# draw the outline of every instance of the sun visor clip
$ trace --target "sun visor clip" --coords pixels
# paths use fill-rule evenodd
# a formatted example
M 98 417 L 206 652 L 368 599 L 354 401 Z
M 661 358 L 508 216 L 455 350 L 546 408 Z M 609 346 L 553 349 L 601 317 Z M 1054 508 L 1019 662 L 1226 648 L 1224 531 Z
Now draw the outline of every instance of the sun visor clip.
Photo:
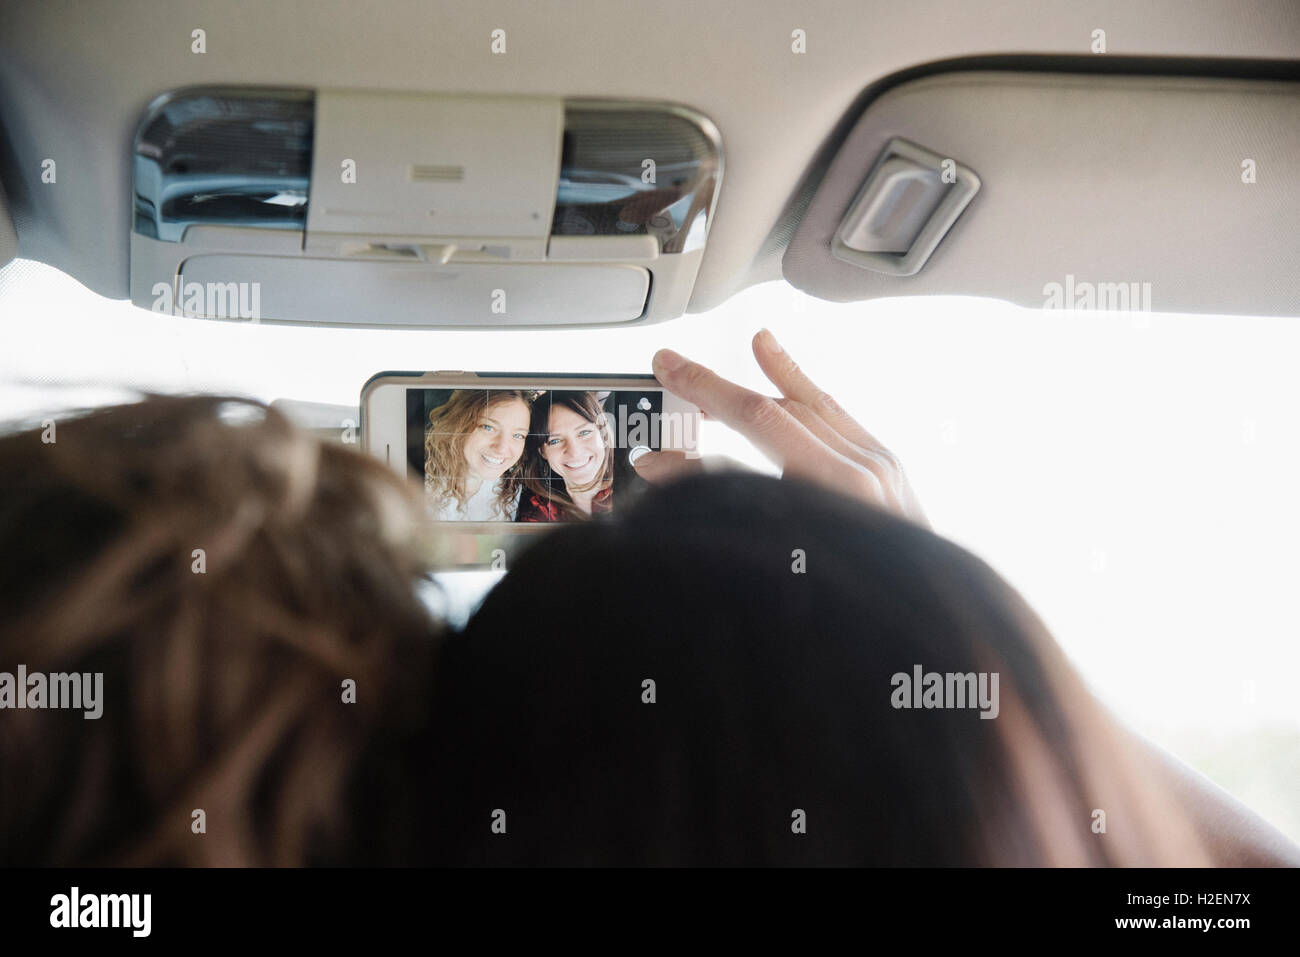
M 980 178 L 970 169 L 955 160 L 896 137 L 887 143 L 832 240 L 832 253 L 837 259 L 873 271 L 900 276 L 912 276 L 921 269 L 980 188 Z

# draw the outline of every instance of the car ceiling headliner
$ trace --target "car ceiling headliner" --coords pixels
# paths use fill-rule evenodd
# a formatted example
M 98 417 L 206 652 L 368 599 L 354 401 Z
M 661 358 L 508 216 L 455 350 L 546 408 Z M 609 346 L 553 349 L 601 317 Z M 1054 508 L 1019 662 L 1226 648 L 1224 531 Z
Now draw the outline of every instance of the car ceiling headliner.
M 721 130 L 727 173 L 690 311 L 709 310 L 750 283 L 780 277 L 783 221 L 804 175 L 863 91 L 898 71 L 953 58 L 1003 54 L 1086 55 L 1092 30 L 1104 28 L 1111 56 L 1288 60 L 1300 56 L 1300 5 L 1291 0 L 1187 3 L 1183 0 L 1108 0 L 1084 4 L 1043 0 L 778 3 L 732 0 L 561 0 L 526 2 L 391 0 L 375 5 L 346 0 L 300 0 L 106 3 L 6 0 L 0 12 L 0 170 L 20 239 L 20 255 L 51 263 L 106 297 L 127 297 L 131 138 L 147 104 L 163 91 L 200 84 L 246 84 L 449 92 L 621 97 L 680 102 L 709 116 Z M 491 30 L 507 30 L 508 54 L 494 57 L 487 49 Z M 40 183 L 42 158 L 58 161 L 58 186 Z M 807 54 L 790 53 L 790 34 L 796 27 L 807 31 Z M 190 53 L 190 32 L 197 27 L 207 31 L 207 53 Z

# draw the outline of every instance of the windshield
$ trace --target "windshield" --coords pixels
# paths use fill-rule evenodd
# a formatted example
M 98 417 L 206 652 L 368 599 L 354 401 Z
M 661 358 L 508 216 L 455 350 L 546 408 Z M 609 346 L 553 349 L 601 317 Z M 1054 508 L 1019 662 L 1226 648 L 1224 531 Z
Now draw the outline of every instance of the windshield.
M 29 421 L 68 408 L 129 398 L 131 390 L 222 392 L 355 406 L 362 383 L 381 370 L 508 370 L 524 372 L 647 373 L 654 350 L 670 347 L 743 384 L 767 391 L 748 349 L 749 336 L 766 325 L 822 386 L 900 456 L 936 530 L 983 557 L 1027 597 L 1097 694 L 1121 715 L 1300 841 L 1300 703 L 1290 684 L 1300 667 L 1300 610 L 1290 598 L 1300 565 L 1293 543 L 1299 531 L 1300 385 L 1290 360 L 1300 349 L 1300 324 L 1273 318 L 1030 310 L 987 299 L 918 298 L 832 304 L 807 297 L 782 281 L 753 286 L 708 313 L 635 328 L 456 331 L 359 330 L 208 321 L 157 314 L 97 296 L 54 269 L 21 259 L 0 270 L 0 418 Z M 704 448 L 770 470 L 756 452 L 717 423 L 708 422 L 701 437 Z

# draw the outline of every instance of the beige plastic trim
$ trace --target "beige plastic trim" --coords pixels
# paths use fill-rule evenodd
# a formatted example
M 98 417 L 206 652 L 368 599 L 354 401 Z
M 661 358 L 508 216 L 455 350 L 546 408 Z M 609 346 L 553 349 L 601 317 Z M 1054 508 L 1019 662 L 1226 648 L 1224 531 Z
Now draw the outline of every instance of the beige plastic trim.
M 561 154 L 565 106 L 560 98 L 522 97 L 472 97 L 324 89 L 316 93 L 311 189 L 306 228 L 308 248 L 320 234 L 352 233 L 421 237 L 499 237 L 543 239 L 550 233 Z
M 886 274 L 910 277 L 919 271 L 979 190 L 981 180 L 972 170 L 960 163 L 902 139 L 896 138 L 888 142 L 832 241 L 832 252 L 836 259 Z M 917 231 L 903 247 L 864 250 L 857 243 L 879 238 L 871 235 L 872 222 L 882 215 L 891 198 L 902 198 L 914 186 L 923 189 L 931 186 L 931 195 L 926 197 L 927 213 Z
M 863 114 L 834 158 L 782 260 L 784 278 L 809 295 L 840 302 L 908 295 L 974 295 L 1003 299 L 1032 308 L 1076 308 L 1204 314 L 1300 316 L 1300 84 L 1276 81 L 1142 76 L 1087 76 L 1043 73 L 961 72 L 907 82 L 878 97 Z M 882 274 L 842 262 L 832 251 L 834 238 L 863 181 L 887 143 L 899 136 L 978 169 L 982 189 L 922 270 L 911 276 Z

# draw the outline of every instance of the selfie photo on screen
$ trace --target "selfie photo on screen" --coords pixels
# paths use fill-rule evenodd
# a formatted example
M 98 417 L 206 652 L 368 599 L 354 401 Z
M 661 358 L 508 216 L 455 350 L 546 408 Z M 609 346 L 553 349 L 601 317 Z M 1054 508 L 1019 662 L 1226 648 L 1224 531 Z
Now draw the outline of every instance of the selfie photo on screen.
M 519 388 L 411 389 L 407 391 L 408 463 L 416 475 L 422 476 L 430 516 L 441 522 L 544 523 L 581 521 L 613 512 L 616 491 L 621 502 L 636 495 L 646 485 L 632 466 L 639 453 L 661 448 L 663 394 L 652 390 L 554 390 Z

